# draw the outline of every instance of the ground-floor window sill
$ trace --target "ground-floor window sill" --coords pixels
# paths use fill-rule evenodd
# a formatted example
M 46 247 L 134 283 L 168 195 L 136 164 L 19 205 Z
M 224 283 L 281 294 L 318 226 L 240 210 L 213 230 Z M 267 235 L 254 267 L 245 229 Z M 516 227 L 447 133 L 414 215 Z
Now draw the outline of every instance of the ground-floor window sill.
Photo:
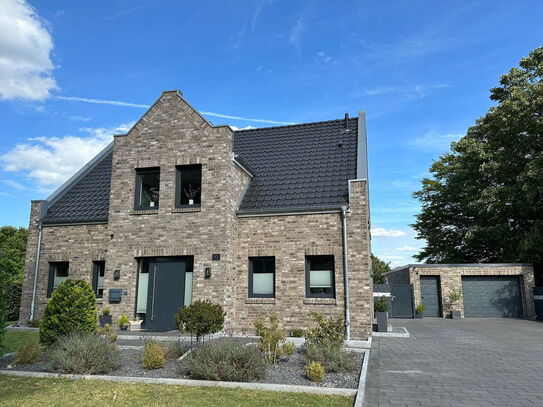
M 308 305 L 337 305 L 337 302 L 335 298 L 305 298 L 303 302 Z
M 245 301 L 246 304 L 275 304 L 276 302 L 275 298 L 247 298 Z

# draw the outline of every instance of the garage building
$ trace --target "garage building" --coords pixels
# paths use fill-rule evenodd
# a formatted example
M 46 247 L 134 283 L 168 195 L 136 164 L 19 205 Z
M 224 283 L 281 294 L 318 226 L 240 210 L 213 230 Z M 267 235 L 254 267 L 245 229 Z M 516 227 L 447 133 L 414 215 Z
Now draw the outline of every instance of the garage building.
M 415 307 L 422 303 L 425 307 L 424 317 L 444 317 L 449 316 L 452 309 L 460 311 L 463 317 L 526 318 L 531 319 L 535 318 L 533 295 L 534 279 L 533 264 L 411 264 L 393 270 L 383 275 L 388 285 L 403 284 L 411 284 Z M 462 297 L 454 306 L 449 299 L 450 293 L 456 290 L 462 292 Z

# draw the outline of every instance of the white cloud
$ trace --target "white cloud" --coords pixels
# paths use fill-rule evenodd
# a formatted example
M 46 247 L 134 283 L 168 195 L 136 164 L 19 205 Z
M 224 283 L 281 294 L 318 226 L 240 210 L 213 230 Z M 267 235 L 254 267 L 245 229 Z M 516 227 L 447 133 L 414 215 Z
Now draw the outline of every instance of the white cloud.
M 37 188 L 53 188 L 65 181 L 112 141 L 112 135 L 127 132 L 133 123 L 129 123 L 112 128 L 85 128 L 79 129 L 88 135 L 84 136 L 76 136 L 70 135 L 63 137 L 37 137 L 28 139 L 26 143 L 17 144 L 12 150 L 0 156 L 0 161 L 3 165 L 3 170 L 21 174 L 32 181 L 37 183 Z
M 69 117 L 70 120 L 75 121 L 79 121 L 86 122 L 91 120 L 92 118 L 90 117 L 74 115 L 73 115 Z
M 406 234 L 404 231 L 395 229 L 375 228 L 374 227 L 371 231 L 372 236 L 375 237 L 391 237 L 393 238 L 405 236 Z
M 411 140 L 409 144 L 414 147 L 421 150 L 427 151 L 438 152 L 442 152 L 448 150 L 450 147 L 451 142 L 459 140 L 464 135 L 457 133 L 437 134 L 433 133 L 429 133 L 421 137 Z
M 19 183 L 12 180 L 6 179 L 3 180 L 3 183 L 15 189 L 22 190 L 26 190 L 26 187 L 23 185 Z
M 241 127 L 241 128 L 237 126 L 230 125 L 229 127 L 233 130 L 235 131 L 240 130 L 245 130 L 254 129 L 255 127 L 249 125 L 244 127 Z
M 321 51 L 319 52 L 318 52 L 316 57 L 318 62 L 324 63 L 326 64 L 332 61 L 332 57 L 326 54 L 325 52 Z
M 416 248 L 408 245 L 404 245 L 404 246 L 396 248 L 395 250 L 399 252 L 413 252 L 419 250 Z
M 24 0 L 1 0 L 0 5 L 0 99 L 18 99 L 43 100 L 49 97 L 51 91 L 57 88 L 56 82 L 52 76 L 54 66 L 50 58 L 50 54 L 53 48 L 53 40 L 43 20 L 39 17 L 34 9 Z
M 303 32 L 305 29 L 305 22 L 303 17 L 301 17 L 297 19 L 296 23 L 292 29 L 289 36 L 289 43 L 295 47 L 295 48 L 300 49 L 301 43 L 301 36 Z
M 381 95 L 394 93 L 401 94 L 408 100 L 413 100 L 420 99 L 426 96 L 428 92 L 432 90 L 446 88 L 450 86 L 446 84 L 415 84 L 417 85 L 403 86 L 388 86 L 372 88 L 363 88 L 359 93 L 365 96 L 377 96 Z

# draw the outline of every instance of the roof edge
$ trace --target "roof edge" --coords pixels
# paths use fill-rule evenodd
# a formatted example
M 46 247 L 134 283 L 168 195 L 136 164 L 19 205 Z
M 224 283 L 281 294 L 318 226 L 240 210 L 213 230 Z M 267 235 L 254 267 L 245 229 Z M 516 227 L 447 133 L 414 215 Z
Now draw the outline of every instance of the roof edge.
M 291 215 L 304 214 L 315 214 L 334 213 L 338 213 L 342 211 L 342 208 L 346 207 L 346 205 L 338 205 L 334 206 L 327 206 L 305 207 L 279 208 L 272 208 L 253 210 L 240 210 L 236 211 L 237 217 L 248 217 L 271 216 Z

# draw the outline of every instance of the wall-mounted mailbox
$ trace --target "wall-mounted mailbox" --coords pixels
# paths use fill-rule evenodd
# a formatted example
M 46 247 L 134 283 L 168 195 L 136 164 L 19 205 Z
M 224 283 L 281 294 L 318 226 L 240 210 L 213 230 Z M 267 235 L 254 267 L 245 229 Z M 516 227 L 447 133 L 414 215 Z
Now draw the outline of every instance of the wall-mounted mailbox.
M 212 260 L 215 261 L 219 261 L 220 259 L 220 254 L 212 254 Z
M 119 289 L 113 288 L 111 289 L 109 289 L 109 302 L 112 303 L 117 303 L 121 302 L 122 290 L 123 289 Z

